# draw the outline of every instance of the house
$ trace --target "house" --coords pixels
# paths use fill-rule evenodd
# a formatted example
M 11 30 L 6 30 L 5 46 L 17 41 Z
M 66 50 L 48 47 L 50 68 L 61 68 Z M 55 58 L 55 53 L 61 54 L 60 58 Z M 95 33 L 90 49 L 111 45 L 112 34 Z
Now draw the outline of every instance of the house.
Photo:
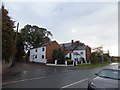
M 59 48 L 63 50 L 63 48 L 55 41 L 51 41 L 47 43 L 46 43 L 40 47 L 36 48 L 30 50 L 30 62 L 34 62 L 45 63 L 52 63 L 53 61 L 52 54 L 54 49 L 58 49 Z
M 85 44 L 78 41 L 75 41 L 75 43 L 72 39 L 71 42 L 72 43 L 64 43 L 60 45 L 63 47 L 65 55 L 65 57 L 70 59 L 74 61 L 76 61 L 80 63 L 89 63 L 90 61 L 91 52 L 91 48 L 90 47 L 85 45 Z

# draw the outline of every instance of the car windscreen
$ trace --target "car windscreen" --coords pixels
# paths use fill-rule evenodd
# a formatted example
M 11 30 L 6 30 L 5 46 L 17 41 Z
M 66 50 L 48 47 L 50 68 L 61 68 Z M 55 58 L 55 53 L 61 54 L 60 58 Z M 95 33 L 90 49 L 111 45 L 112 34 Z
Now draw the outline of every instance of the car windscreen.
M 101 77 L 114 79 L 120 79 L 120 71 L 118 70 L 106 69 L 104 69 L 100 71 L 98 75 Z

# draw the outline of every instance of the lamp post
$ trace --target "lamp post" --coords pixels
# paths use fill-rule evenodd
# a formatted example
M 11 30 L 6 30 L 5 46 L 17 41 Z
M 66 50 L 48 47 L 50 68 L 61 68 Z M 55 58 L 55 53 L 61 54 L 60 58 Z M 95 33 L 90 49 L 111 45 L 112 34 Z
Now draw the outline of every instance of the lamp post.
M 104 62 L 103 53 L 101 54 L 102 56 L 102 64 Z

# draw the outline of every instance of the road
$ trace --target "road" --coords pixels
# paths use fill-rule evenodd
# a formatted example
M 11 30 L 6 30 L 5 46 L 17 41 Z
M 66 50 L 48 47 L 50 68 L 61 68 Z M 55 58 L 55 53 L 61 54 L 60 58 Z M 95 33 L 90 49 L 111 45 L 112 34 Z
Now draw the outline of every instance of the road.
M 73 67 L 51 67 L 43 69 L 41 69 L 30 71 L 24 71 L 20 73 L 17 73 L 17 74 L 10 77 L 2 83 L 2 88 L 87 88 L 88 80 L 92 78 L 93 76 L 94 78 L 94 74 L 98 72 L 103 68 L 109 67 L 113 67 L 117 65 L 115 64 L 110 64 L 109 66 L 96 68 L 92 69 L 83 69 L 83 70 Z

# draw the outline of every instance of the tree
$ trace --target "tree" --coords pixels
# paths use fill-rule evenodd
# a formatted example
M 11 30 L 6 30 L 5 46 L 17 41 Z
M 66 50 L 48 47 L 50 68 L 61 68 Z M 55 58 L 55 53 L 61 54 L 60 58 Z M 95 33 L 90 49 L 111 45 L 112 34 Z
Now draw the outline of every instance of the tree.
M 17 32 L 14 32 L 19 34 L 17 34 L 16 47 L 16 52 L 15 59 L 18 60 L 23 60 L 23 56 L 25 55 L 24 48 L 23 39 L 22 41 L 21 33 Z
M 64 63 L 65 62 L 64 53 L 60 48 L 58 49 L 54 49 L 53 52 L 53 59 L 58 61 L 58 63 Z
M 101 58 L 101 54 L 97 52 L 93 52 L 91 55 L 91 60 L 90 58 L 91 63 L 100 63 L 102 61 Z
M 52 35 L 50 31 L 48 32 L 50 33 L 48 33 L 46 28 L 39 28 L 39 27 L 34 25 L 34 26 L 29 25 L 25 25 L 23 29 L 21 29 L 21 33 L 20 31 L 21 35 L 22 41 L 24 45 L 25 50 L 29 50 L 31 48 L 35 48 L 39 47 L 43 44 L 50 41 L 50 38 L 48 36 L 51 35 Z M 47 34 L 47 37 L 46 35 Z
M 49 36 L 53 36 L 53 34 L 49 31 L 45 30 L 46 36 L 45 40 L 46 39 L 48 42 L 49 40 Z
M 9 62 L 10 60 L 10 58 L 14 57 L 15 51 L 16 50 L 15 47 L 14 34 L 14 30 L 12 29 L 16 26 L 14 26 L 14 21 L 10 18 L 12 17 L 8 16 L 8 12 L 4 7 L 4 6 L 3 4 L 1 9 L 2 13 L 2 60 L 6 62 Z
M 79 41 L 75 41 L 74 44 L 76 46 L 84 46 L 85 44 Z

